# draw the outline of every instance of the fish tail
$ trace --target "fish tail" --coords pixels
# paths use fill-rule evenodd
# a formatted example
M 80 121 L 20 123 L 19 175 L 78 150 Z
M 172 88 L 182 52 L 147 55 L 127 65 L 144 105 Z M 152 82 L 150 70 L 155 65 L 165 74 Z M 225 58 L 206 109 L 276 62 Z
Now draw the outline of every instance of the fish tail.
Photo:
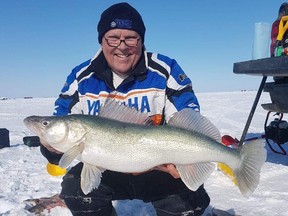
M 262 139 L 258 139 L 245 144 L 241 147 L 240 154 L 241 159 L 240 163 L 238 167 L 234 172 L 234 173 L 236 177 L 237 184 L 240 190 L 243 195 L 244 196 L 248 198 L 254 191 L 257 187 L 259 183 L 260 177 L 260 171 L 266 160 L 266 149 L 264 148 L 265 144 Z

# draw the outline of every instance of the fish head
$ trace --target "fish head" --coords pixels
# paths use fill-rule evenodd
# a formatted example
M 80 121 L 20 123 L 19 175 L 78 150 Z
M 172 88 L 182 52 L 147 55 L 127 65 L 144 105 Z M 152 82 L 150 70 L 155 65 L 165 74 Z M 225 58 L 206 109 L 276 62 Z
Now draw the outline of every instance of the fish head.
M 58 116 L 30 116 L 26 118 L 25 117 L 24 122 L 25 126 L 32 132 L 39 136 L 40 140 L 44 142 L 52 147 L 58 151 L 62 152 L 66 151 L 75 145 L 79 144 L 85 134 L 85 132 L 81 124 L 77 124 L 77 122 L 73 121 L 72 122 L 68 119 L 64 117 Z

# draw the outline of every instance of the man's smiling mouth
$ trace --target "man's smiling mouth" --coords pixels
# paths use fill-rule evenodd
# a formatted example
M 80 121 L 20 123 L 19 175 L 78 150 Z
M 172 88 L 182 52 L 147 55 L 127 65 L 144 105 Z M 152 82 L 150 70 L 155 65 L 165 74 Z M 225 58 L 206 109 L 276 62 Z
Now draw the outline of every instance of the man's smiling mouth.
M 118 57 L 121 58 L 125 58 L 130 56 L 130 54 L 125 55 L 123 54 L 114 54 Z

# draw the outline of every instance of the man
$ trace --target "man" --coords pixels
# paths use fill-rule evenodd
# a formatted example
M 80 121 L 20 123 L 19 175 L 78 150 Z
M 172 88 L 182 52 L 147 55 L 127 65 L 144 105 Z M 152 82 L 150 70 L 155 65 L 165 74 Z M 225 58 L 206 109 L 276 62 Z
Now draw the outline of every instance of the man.
M 279 27 L 280 21 L 282 17 L 288 14 L 288 3 L 284 2 L 286 3 L 282 3 L 278 11 L 278 15 L 277 19 L 273 22 L 271 30 L 271 38 L 270 51 L 271 57 L 275 56 L 275 51 L 278 33 L 279 31 Z
M 271 30 L 271 36 L 270 53 L 271 57 L 274 57 L 275 55 L 275 50 L 277 46 L 281 46 L 286 49 L 283 50 L 286 50 L 287 48 L 287 43 L 285 42 L 287 37 L 288 32 L 284 33 L 282 41 L 278 42 L 276 41 L 279 31 L 279 27 L 281 18 L 288 15 L 288 3 L 286 2 L 285 2 L 281 4 L 278 11 L 278 15 L 277 19 L 273 22 Z M 272 79 L 277 83 L 288 83 L 288 77 L 282 77 L 276 76 Z M 283 46 L 284 45 L 286 46 Z
M 55 115 L 63 115 L 79 113 L 96 116 L 105 100 L 112 97 L 128 106 L 149 114 L 155 125 L 162 125 L 169 121 L 173 114 L 185 108 L 190 108 L 199 112 L 199 104 L 193 91 L 191 81 L 185 74 L 176 61 L 165 56 L 147 52 L 144 47 L 145 27 L 141 15 L 127 3 L 120 3 L 111 6 L 102 13 L 98 26 L 100 49 L 94 58 L 85 62 L 73 69 L 72 73 L 68 76 L 67 81 L 55 103 Z M 159 216 L 178 215 L 201 215 L 211 200 L 202 186 L 195 192 L 189 190 L 180 179 L 177 171 L 172 164 L 163 165 L 143 173 L 131 174 L 108 171 L 103 172 L 100 186 L 87 195 L 83 194 L 80 187 L 80 175 L 83 164 L 79 163 L 68 172 L 63 178 L 61 195 L 73 215 L 93 215 L 106 216 L 115 215 L 111 200 L 140 199 L 146 202 L 152 202 Z M 62 156 L 43 143 L 40 150 L 51 163 L 57 164 Z

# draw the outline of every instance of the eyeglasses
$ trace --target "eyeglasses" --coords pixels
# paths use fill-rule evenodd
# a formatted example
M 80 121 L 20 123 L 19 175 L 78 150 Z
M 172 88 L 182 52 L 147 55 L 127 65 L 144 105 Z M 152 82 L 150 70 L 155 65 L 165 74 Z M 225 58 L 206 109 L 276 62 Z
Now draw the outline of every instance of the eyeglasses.
M 138 42 L 140 38 L 138 37 L 132 37 L 126 38 L 123 40 L 118 39 L 120 38 L 114 37 L 107 37 L 109 38 L 104 37 L 108 45 L 112 47 L 116 47 L 120 46 L 120 45 L 123 41 L 124 43 L 127 47 L 136 47 L 138 44 Z

